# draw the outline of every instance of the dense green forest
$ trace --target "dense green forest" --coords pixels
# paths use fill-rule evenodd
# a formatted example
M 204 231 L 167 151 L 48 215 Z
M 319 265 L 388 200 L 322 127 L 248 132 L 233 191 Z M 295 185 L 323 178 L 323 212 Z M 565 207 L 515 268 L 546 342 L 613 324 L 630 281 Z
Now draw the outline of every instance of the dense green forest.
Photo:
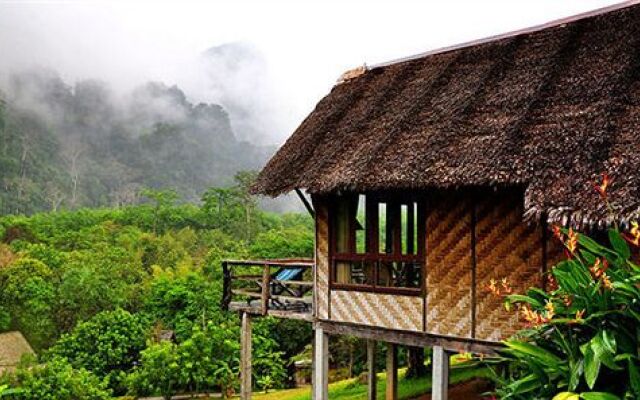
M 221 259 L 228 257 L 290 257 L 311 256 L 313 251 L 313 225 L 310 216 L 302 214 L 277 214 L 261 211 L 246 190 L 252 174 L 243 173 L 236 175 L 236 185 L 224 188 L 210 188 L 202 197 L 201 206 L 182 203 L 173 190 L 145 190 L 143 195 L 147 203 L 135 206 L 40 213 L 30 216 L 7 216 L 0 218 L 0 331 L 21 330 L 38 353 L 38 360 L 25 360 L 25 366 L 14 375 L 5 377 L 5 383 L 22 391 L 16 398 L 33 399 L 100 399 L 123 394 L 141 395 L 212 391 L 232 392 L 237 384 L 239 349 L 239 323 L 236 315 L 221 311 Z M 254 353 L 255 383 L 262 388 L 283 387 L 291 377 L 291 358 L 305 350 L 310 342 L 310 325 L 287 320 L 260 319 L 255 326 Z M 168 330 L 175 332 L 175 342 L 159 341 L 159 333 Z
M 147 83 L 127 94 L 117 94 L 104 82 L 88 80 L 69 85 L 53 71 L 33 70 L 14 74 L 7 79 L 8 83 L 0 89 L 0 214 L 30 213 L 49 210 L 132 205 L 141 202 L 140 190 L 145 187 L 156 188 L 170 187 L 177 190 L 185 201 L 196 202 L 206 189 L 213 186 L 231 185 L 235 172 L 259 169 L 276 149 L 238 140 L 232 128 L 233 123 L 224 108 L 216 104 L 192 104 L 177 86 L 170 87 L 158 82 Z

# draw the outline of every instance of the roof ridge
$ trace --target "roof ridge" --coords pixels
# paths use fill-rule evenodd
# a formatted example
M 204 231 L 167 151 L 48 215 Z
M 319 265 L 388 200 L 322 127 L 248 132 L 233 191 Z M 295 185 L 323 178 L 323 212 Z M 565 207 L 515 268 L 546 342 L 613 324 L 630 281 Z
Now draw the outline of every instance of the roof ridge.
M 546 29 L 578 21 L 584 19 L 601 15 L 640 4 L 640 0 L 627 0 L 622 2 L 599 8 L 574 15 L 554 20 L 544 23 L 521 29 L 507 32 L 465 42 L 443 47 L 412 55 L 374 64 L 367 66 L 367 70 L 371 70 L 409 61 L 415 60 L 429 56 L 492 42 L 499 40 L 536 32 Z

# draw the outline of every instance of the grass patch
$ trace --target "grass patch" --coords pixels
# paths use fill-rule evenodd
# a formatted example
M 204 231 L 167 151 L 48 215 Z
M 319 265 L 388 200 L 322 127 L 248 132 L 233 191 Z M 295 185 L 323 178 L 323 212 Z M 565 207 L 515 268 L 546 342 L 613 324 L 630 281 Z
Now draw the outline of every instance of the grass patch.
M 359 383 L 357 379 L 354 378 L 333 383 L 329 385 L 329 397 L 333 400 L 360 400 L 366 398 L 367 390 L 367 386 Z M 431 388 L 431 377 L 415 379 L 403 379 L 406 369 L 401 369 L 399 372 L 398 393 L 399 399 L 404 400 L 414 398 L 429 392 Z M 452 366 L 450 372 L 450 383 L 454 384 L 466 381 L 475 378 L 488 378 L 490 374 L 489 370 L 485 368 L 480 368 L 473 365 L 467 366 L 461 363 L 460 365 Z M 311 400 L 311 387 L 304 387 L 289 390 L 275 391 L 267 394 L 261 393 L 254 393 L 253 398 L 257 400 Z M 386 373 L 379 373 L 377 385 L 377 399 L 384 400 L 385 396 L 386 382 Z

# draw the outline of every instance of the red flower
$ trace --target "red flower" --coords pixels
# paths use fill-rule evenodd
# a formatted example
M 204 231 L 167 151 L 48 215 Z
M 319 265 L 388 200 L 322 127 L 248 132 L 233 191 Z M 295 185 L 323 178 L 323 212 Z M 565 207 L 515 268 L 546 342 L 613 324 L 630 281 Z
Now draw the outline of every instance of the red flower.
M 602 198 L 606 199 L 607 197 L 607 191 L 612 181 L 610 177 L 609 177 L 607 173 L 603 173 L 602 176 L 602 181 L 600 184 L 596 184 L 594 185 L 596 190 L 600 195 Z
M 632 224 L 632 228 L 630 231 L 630 235 L 628 234 L 624 234 L 625 239 L 635 246 L 640 246 L 640 228 L 638 224 L 638 222 L 634 221 L 630 224 Z
M 576 252 L 578 241 L 578 233 L 574 232 L 572 228 L 570 228 L 568 234 L 568 239 L 565 244 L 570 253 L 572 254 Z

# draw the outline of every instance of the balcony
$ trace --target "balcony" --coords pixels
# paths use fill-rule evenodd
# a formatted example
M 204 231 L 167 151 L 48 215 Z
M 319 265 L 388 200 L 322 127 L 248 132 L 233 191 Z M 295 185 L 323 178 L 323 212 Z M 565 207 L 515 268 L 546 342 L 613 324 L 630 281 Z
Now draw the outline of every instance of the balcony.
M 272 316 L 282 318 L 296 319 L 308 321 L 312 321 L 313 277 L 313 259 L 278 259 L 276 260 L 223 260 L 222 264 L 223 272 L 223 290 L 222 309 L 247 313 L 253 315 Z

